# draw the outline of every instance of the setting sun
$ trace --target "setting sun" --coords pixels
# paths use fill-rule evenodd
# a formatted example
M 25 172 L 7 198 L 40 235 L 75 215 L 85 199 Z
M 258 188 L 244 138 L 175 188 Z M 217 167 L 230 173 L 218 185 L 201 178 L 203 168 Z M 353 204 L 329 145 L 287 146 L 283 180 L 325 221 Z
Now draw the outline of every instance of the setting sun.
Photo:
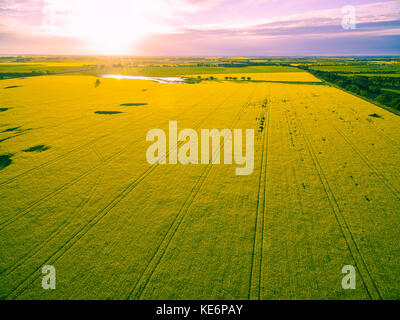
M 136 42 L 154 31 L 163 32 L 154 21 L 150 21 L 145 15 L 152 10 L 151 5 L 144 5 L 139 3 L 126 0 L 120 0 L 111 2 L 107 1 L 97 1 L 89 0 L 87 1 L 71 1 L 67 8 L 61 7 L 69 13 L 63 21 L 56 23 L 53 19 L 45 20 L 44 29 L 56 32 L 55 33 L 77 38 L 86 42 L 93 53 L 110 54 L 128 54 Z M 58 6 L 49 6 L 47 10 L 49 14 L 57 15 L 60 9 Z
M 133 43 L 147 34 L 146 27 L 148 27 L 148 22 L 139 15 L 133 4 L 128 1 L 121 1 L 116 3 L 112 2 L 100 2 L 92 7 L 86 1 L 79 4 L 79 10 L 73 19 L 73 25 L 78 33 L 81 31 L 81 37 L 88 41 L 93 47 L 95 51 L 101 52 L 107 54 L 126 54 Z

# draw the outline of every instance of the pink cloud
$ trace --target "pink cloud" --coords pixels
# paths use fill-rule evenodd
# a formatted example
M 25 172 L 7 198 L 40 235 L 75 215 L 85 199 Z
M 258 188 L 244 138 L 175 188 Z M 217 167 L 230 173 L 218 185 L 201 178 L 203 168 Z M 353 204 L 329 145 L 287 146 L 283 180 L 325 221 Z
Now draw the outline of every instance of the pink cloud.
M 225 53 L 229 48 L 245 46 L 251 48 L 263 47 L 260 41 L 284 40 L 288 42 L 300 39 L 326 39 L 359 37 L 394 36 L 400 34 L 400 27 L 397 22 L 400 16 L 400 1 L 382 1 L 368 4 L 371 0 L 355 0 L 357 29 L 347 32 L 341 28 L 342 14 L 340 5 L 344 0 L 320 2 L 313 0 L 296 1 L 290 0 L 284 2 L 276 0 L 151 0 L 145 1 L 117 0 L 0 0 L 0 16 L 1 20 L 0 31 L 0 46 L 3 50 L 17 46 L 18 41 L 24 41 L 26 48 L 38 49 L 34 42 L 46 43 L 45 38 L 52 50 L 74 50 L 78 53 L 90 52 L 82 39 L 82 35 L 89 34 L 91 38 L 101 24 L 106 28 L 108 22 L 120 20 L 124 30 L 146 29 L 148 39 L 137 44 L 135 48 L 147 53 L 153 49 L 160 52 L 182 51 L 195 46 L 198 52 L 218 52 L 216 48 Z M 87 9 L 82 16 L 81 6 L 85 4 Z M 91 15 L 88 20 L 85 14 Z M 169 50 L 162 50 L 170 47 L 174 43 Z M 53 47 L 53 43 L 60 44 Z

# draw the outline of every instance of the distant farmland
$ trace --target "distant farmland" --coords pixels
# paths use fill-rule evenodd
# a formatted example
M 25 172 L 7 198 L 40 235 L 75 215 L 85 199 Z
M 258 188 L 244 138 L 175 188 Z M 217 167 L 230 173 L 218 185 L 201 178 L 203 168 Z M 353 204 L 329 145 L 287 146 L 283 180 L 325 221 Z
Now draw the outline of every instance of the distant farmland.
M 400 73 L 400 63 L 392 64 L 376 64 L 370 63 L 372 64 L 368 64 L 360 65 L 362 64 L 346 65 L 333 65 L 319 66 L 317 65 L 310 67 L 314 70 L 326 71 L 337 72 L 342 72 L 365 73 L 373 72 L 382 73 Z
M 400 257 L 398 253 L 400 213 L 400 117 L 343 91 L 321 83 L 310 74 L 289 66 L 254 66 L 244 68 L 205 68 L 204 73 L 192 68 L 164 68 L 162 73 L 155 67 L 148 67 L 145 75 L 206 77 L 214 75 L 219 81 L 204 80 L 197 84 L 162 84 L 150 81 L 105 79 L 87 75 L 44 76 L 0 81 L 0 270 L 0 299 L 399 299 Z M 153 128 L 168 129 L 168 120 L 177 120 L 180 129 L 255 129 L 255 170 L 251 176 L 236 176 L 231 165 L 151 165 L 146 162 L 146 133 Z M 54 265 L 57 271 L 57 290 L 44 291 L 41 286 L 43 265 Z M 357 290 L 342 290 L 342 270 L 344 265 L 354 265 L 357 271 Z M 249 81 L 226 81 L 224 77 L 251 77 Z

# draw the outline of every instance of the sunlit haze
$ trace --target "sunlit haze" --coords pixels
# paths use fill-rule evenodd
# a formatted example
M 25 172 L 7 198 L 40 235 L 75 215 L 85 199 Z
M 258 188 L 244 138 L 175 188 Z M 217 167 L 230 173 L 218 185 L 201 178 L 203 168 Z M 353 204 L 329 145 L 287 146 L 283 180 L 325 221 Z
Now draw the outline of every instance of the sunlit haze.
M 400 1 L 385 1 L 355 0 L 350 3 L 346 1 L 325 1 L 309 0 L 305 1 L 249 0 L 153 0 L 149 1 L 125 0 L 0 0 L 0 54 L 53 54 L 186 55 L 198 56 L 227 55 L 388 55 L 398 54 L 400 50 Z M 356 29 L 344 30 L 341 25 L 343 17 L 342 8 L 346 5 L 353 5 L 356 11 Z

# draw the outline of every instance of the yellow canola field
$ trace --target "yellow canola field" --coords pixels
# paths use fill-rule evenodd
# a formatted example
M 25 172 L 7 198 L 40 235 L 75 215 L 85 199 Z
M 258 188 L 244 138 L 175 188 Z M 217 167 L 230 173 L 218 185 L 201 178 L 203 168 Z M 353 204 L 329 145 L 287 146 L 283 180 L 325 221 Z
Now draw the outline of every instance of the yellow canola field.
M 206 81 L 200 84 L 163 84 L 139 80 L 100 79 L 100 85 L 95 86 L 96 77 L 86 76 L 48 76 L 0 81 L 0 160 L 0 299 L 381 299 L 397 299 L 400 293 L 398 285 L 400 258 L 398 254 L 400 173 L 398 169 L 400 154 L 400 118 L 361 99 L 332 87 L 322 85 L 250 82 Z M 233 165 L 149 165 L 146 160 L 146 132 L 159 127 L 167 132 L 169 120 L 177 120 L 179 129 L 255 129 L 255 169 L 251 176 L 236 176 Z M 52 264 L 57 270 L 57 290 L 43 290 L 41 267 Z M 357 267 L 357 290 L 342 290 L 342 270 L 346 264 Z M 280 75 L 279 81 L 287 81 L 289 75 Z

